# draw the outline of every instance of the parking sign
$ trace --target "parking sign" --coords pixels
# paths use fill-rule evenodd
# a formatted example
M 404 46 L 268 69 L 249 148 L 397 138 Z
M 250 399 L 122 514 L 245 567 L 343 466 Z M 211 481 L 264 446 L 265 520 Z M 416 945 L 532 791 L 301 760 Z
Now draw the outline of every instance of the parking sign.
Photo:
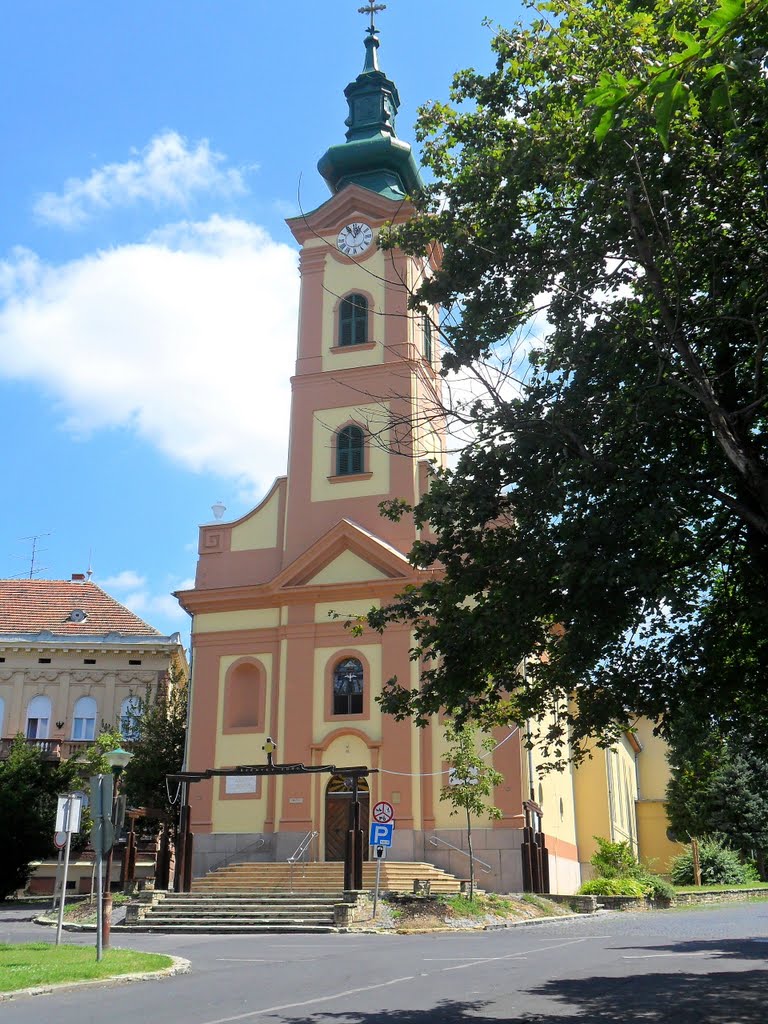
M 394 828 L 394 823 L 372 823 L 370 826 L 370 837 L 369 841 L 371 846 L 391 847 Z

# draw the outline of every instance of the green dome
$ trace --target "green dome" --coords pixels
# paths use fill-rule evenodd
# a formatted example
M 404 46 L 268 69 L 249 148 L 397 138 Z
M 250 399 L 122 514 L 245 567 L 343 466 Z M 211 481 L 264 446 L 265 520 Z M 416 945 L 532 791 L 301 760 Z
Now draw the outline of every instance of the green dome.
M 397 138 L 395 131 L 395 119 L 400 103 L 397 87 L 378 67 L 378 40 L 375 29 L 371 27 L 365 40 L 366 54 L 363 72 L 344 89 L 349 107 L 349 115 L 344 123 L 348 126 L 345 143 L 330 147 L 318 163 L 318 170 L 334 194 L 349 184 L 354 183 L 392 199 L 400 199 L 421 189 L 422 182 L 409 144 Z

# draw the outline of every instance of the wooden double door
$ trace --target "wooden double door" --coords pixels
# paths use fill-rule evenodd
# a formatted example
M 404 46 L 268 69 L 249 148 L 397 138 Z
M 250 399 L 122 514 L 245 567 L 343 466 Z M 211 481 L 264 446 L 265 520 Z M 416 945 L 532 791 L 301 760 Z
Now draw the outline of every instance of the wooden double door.
M 344 861 L 346 838 L 349 827 L 349 818 L 352 793 L 341 776 L 332 776 L 326 790 L 325 813 L 325 861 Z M 368 859 L 368 850 L 367 837 L 369 826 L 369 794 L 366 781 L 361 779 L 358 786 L 358 800 L 360 804 L 360 828 L 364 831 L 363 850 L 364 859 Z

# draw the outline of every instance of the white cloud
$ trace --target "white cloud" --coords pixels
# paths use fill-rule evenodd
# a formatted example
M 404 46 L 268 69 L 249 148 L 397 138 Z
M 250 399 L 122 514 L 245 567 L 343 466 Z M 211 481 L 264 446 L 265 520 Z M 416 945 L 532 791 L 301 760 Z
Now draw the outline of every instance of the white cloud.
M 60 193 L 49 192 L 39 196 L 33 210 L 40 220 L 66 228 L 78 227 L 99 211 L 144 201 L 157 205 L 174 204 L 184 206 L 195 193 L 236 194 L 246 191 L 241 170 L 223 167 L 224 155 L 211 150 L 208 140 L 204 139 L 192 146 L 176 132 L 168 131 L 154 137 L 142 151 L 134 151 L 132 159 L 122 163 L 112 163 L 96 169 L 86 178 L 70 178 Z
M 131 589 L 143 587 L 146 583 L 146 578 L 135 571 L 131 569 L 122 571 L 116 574 L 97 581 L 99 586 L 106 591 Z
M 102 589 L 114 596 L 129 610 L 160 630 L 175 630 L 189 622 L 189 617 L 173 596 L 172 591 L 191 589 L 194 585 L 193 578 L 175 579 L 167 581 L 167 589 L 161 591 L 150 585 L 148 579 L 131 568 L 102 579 L 94 579 Z M 125 590 L 130 592 L 122 594 L 118 592 Z
M 27 250 L 17 250 L 0 268 L 0 286 L 6 299 L 0 310 L 0 376 L 41 384 L 60 402 L 66 429 L 81 437 L 103 428 L 124 427 L 189 469 L 237 478 L 251 492 L 262 492 L 277 474 L 285 472 L 290 378 L 295 357 L 298 281 L 295 252 L 256 225 L 215 216 L 203 223 L 186 222 L 157 231 L 145 244 L 125 245 L 79 258 L 61 266 L 49 266 Z

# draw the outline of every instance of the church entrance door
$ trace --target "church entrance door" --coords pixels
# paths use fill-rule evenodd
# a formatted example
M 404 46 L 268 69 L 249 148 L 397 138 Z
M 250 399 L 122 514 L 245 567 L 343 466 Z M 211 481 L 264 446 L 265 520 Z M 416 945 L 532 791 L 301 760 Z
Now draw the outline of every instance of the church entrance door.
M 325 861 L 343 861 L 345 856 L 345 846 L 349 822 L 350 806 L 352 797 L 351 780 L 338 775 L 332 775 L 326 790 L 325 837 Z M 358 783 L 358 798 L 360 805 L 360 826 L 364 834 L 363 857 L 368 860 L 368 851 L 367 838 L 369 826 L 369 797 L 368 784 L 366 778 L 359 778 Z

